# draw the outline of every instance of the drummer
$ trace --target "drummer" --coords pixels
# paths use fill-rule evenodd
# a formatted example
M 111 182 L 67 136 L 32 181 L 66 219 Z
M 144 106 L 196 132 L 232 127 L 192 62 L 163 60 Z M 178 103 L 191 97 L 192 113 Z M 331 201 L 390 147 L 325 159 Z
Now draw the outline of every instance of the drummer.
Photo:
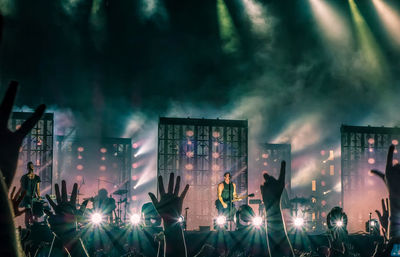
M 112 197 L 108 197 L 108 191 L 103 188 L 98 191 L 98 195 L 93 198 L 93 206 L 94 210 L 99 211 L 104 215 L 107 216 L 110 223 L 112 222 L 112 214 L 116 207 L 115 201 Z

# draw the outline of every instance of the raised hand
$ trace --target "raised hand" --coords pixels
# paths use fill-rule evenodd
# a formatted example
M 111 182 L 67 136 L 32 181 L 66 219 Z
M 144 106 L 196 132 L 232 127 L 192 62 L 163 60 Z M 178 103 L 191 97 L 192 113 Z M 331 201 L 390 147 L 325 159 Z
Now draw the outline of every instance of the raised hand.
M 395 146 L 391 145 L 388 152 L 385 173 L 382 172 L 377 170 L 371 170 L 372 173 L 382 178 L 389 192 L 389 198 L 394 198 L 400 200 L 400 188 L 399 184 L 400 178 L 400 164 L 393 165 L 393 154 Z
M 170 225 L 176 223 L 178 219 L 181 214 L 182 210 L 183 201 L 189 189 L 188 183 L 180 196 L 178 196 L 180 187 L 180 180 L 181 180 L 180 176 L 177 177 L 174 189 L 174 173 L 171 172 L 169 182 L 167 194 L 165 191 L 162 176 L 159 176 L 158 180 L 158 184 L 160 195 L 160 200 L 158 200 L 153 193 L 148 193 L 155 207 L 159 214 L 162 218 L 164 222 L 164 225 Z
M 76 208 L 76 200 L 78 187 L 77 183 L 74 184 L 70 199 L 69 201 L 68 198 L 65 179 L 62 182 L 61 194 L 60 195 L 59 185 L 55 183 L 55 190 L 57 205 L 47 194 L 46 196 L 47 200 L 54 210 L 55 214 L 47 212 L 47 214 L 49 217 L 48 221 L 52 230 L 56 236 L 58 236 L 64 244 L 68 244 L 70 242 L 78 239 L 76 234 L 77 228 L 77 220 L 80 213 L 83 213 L 85 208 L 86 208 L 86 204 L 83 204 L 79 211 Z
M 45 105 L 41 105 L 37 107 L 33 115 L 22 124 L 21 127 L 14 132 L 8 129 L 8 121 L 11 114 L 18 87 L 18 82 L 12 81 L 9 86 L 4 97 L 2 102 L 0 106 L 0 142 L 2 142 L 0 145 L 0 168 L 3 173 L 7 187 L 9 188 L 11 184 L 15 174 L 19 152 L 22 143 L 24 138 L 31 130 L 42 116 L 45 110 Z
M 285 184 L 285 172 L 286 162 L 282 160 L 281 165 L 280 174 L 278 180 L 277 180 L 273 177 L 265 173 L 264 176 L 265 181 L 263 185 L 260 186 L 261 192 L 265 207 L 266 207 L 267 211 L 270 207 L 278 205 L 279 206 L 280 201 L 281 197 Z
M 378 210 L 375 211 L 378 216 L 379 220 L 380 223 L 382 227 L 382 231 L 385 237 L 387 236 L 388 227 L 389 223 L 389 210 L 388 212 L 389 206 L 389 202 L 387 197 L 386 199 L 386 206 L 385 204 L 385 200 L 383 199 L 381 199 L 382 207 L 382 213 Z
M 27 211 L 27 209 L 25 208 L 21 210 L 20 211 L 19 206 L 21 202 L 25 196 L 26 195 L 26 191 L 24 190 L 22 193 L 22 188 L 19 188 L 19 189 L 15 195 L 14 195 L 16 188 L 15 186 L 14 186 L 10 195 L 10 200 L 12 204 L 14 215 L 14 217 L 17 217 L 21 215 Z

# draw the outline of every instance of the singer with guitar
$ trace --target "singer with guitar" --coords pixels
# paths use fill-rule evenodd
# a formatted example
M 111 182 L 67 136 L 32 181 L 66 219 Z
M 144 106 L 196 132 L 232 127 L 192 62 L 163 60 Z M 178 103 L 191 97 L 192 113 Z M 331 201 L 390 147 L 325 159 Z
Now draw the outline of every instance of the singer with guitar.
M 236 210 L 233 201 L 238 200 L 239 198 L 236 191 L 236 187 L 235 183 L 231 182 L 231 173 L 225 171 L 224 176 L 224 181 L 219 184 L 218 187 L 218 198 L 216 201 L 216 207 L 218 211 L 218 215 L 223 215 L 229 218 L 230 218 L 235 214 Z

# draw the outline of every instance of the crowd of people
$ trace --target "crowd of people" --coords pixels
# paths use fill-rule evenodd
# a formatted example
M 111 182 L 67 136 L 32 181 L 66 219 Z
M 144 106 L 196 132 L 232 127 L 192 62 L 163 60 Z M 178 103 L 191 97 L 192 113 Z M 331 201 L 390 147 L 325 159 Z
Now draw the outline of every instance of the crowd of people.
M 12 132 L 8 127 L 8 123 L 12 110 L 18 87 L 18 82 L 12 81 L 9 86 L 0 107 L 0 223 L 0 256 L 14 257 L 31 256 L 38 256 L 37 246 L 41 242 L 27 243 L 27 238 L 35 238 L 36 234 L 42 233 L 40 229 L 33 228 L 23 232 L 15 226 L 14 219 L 27 212 L 26 206 L 22 208 L 24 201 L 32 192 L 20 189 L 10 188 L 16 171 L 19 151 L 24 138 L 40 119 L 46 109 L 45 105 L 38 106 L 31 117 L 24 122 L 18 130 Z M 327 236 L 330 242 L 326 247 L 320 246 L 316 251 L 302 252 L 293 248 L 288 236 L 282 214 L 280 203 L 281 196 L 284 189 L 286 163 L 282 161 L 279 179 L 264 173 L 265 182 L 261 185 L 262 198 L 266 212 L 265 235 L 258 245 L 247 245 L 245 249 L 218 251 L 213 245 L 205 244 L 195 256 L 268 256 L 272 257 L 295 256 L 361 256 L 348 239 L 348 233 L 346 229 L 347 221 L 346 215 L 341 208 L 335 207 L 328 215 L 328 225 Z M 47 200 L 52 208 L 46 211 L 47 230 L 42 231 L 52 231 L 48 236 L 52 239 L 51 249 L 48 256 L 66 256 L 79 257 L 97 254 L 92 251 L 88 251 L 77 224 L 87 207 L 84 203 L 80 209 L 76 209 L 76 203 L 78 188 L 76 182 L 72 187 L 72 193 L 68 198 L 66 181 L 62 181 L 61 187 L 55 183 L 55 200 L 46 195 Z M 190 185 L 185 186 L 180 194 L 181 185 L 180 178 L 171 173 L 167 189 L 164 188 L 163 176 L 158 178 L 159 198 L 150 192 L 149 197 L 162 220 L 163 230 L 157 237 L 157 241 L 163 246 L 159 248 L 157 255 L 168 257 L 188 257 L 187 244 L 183 228 L 177 221 L 182 213 L 182 205 Z M 393 165 L 393 153 L 395 148 L 392 144 L 388 151 L 386 168 L 385 172 L 374 170 L 370 171 L 380 177 L 386 185 L 388 192 L 388 200 L 382 200 L 382 211 L 377 212 L 382 228 L 383 240 L 377 242 L 373 256 L 377 257 L 400 256 L 398 251 L 400 242 L 400 164 Z M 137 249 L 126 249 L 127 252 L 119 256 L 145 256 Z M 109 233 L 113 243 L 119 239 Z M 32 217 L 28 215 L 25 222 L 29 222 Z M 342 222 L 339 227 L 337 222 Z

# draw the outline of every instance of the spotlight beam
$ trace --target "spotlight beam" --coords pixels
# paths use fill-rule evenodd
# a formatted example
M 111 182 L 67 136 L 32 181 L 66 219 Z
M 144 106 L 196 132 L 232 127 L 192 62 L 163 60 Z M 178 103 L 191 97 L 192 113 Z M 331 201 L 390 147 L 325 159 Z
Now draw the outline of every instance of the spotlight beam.
M 399 48 L 400 46 L 400 15 L 393 10 L 388 4 L 381 0 L 373 0 L 373 3 L 378 13 L 380 18 L 384 24 L 391 39 L 396 43 Z

